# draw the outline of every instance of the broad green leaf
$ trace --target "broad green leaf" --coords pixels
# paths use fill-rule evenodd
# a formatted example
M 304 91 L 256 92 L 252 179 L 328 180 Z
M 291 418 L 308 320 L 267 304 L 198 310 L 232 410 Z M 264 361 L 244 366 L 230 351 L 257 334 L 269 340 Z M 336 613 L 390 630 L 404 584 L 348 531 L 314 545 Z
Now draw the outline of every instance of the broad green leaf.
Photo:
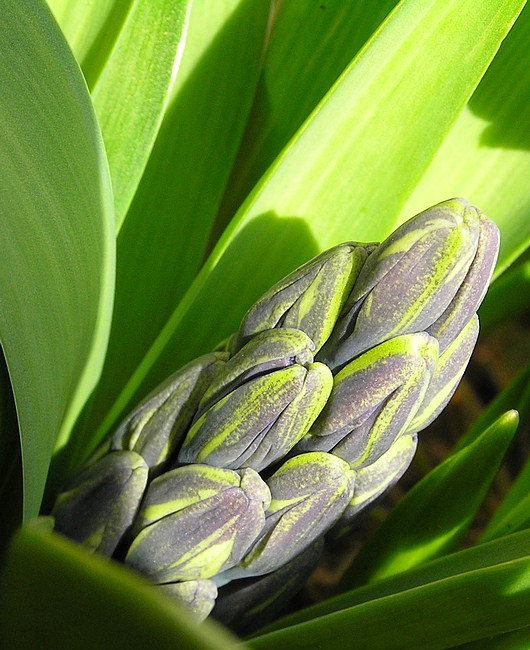
M 101 382 L 93 406 L 93 417 L 100 417 L 111 405 L 118 389 L 126 382 L 162 328 L 199 269 L 213 219 L 217 210 L 250 106 L 257 81 L 269 14 L 269 0 L 203 0 L 192 5 L 183 57 L 159 134 L 140 185 L 118 238 L 118 258 L 116 300 L 108 352 Z M 85 422 L 87 437 L 93 437 L 92 420 Z M 80 434 L 78 447 L 87 449 Z
M 82 69 L 88 84 L 92 88 L 100 73 L 101 69 L 111 52 L 126 17 L 134 0 L 47 0 L 49 5 Z
M 0 278 L 0 337 L 9 371 L 19 419 L 23 467 L 25 516 L 37 514 L 54 442 L 66 436 L 99 376 L 110 323 L 114 269 L 114 238 L 111 189 L 103 145 L 84 80 L 45 2 L 38 0 L 6 0 L 0 4 L 0 84 L 2 91 L 0 98 L 0 176 L 1 180 L 0 209 L 2 216 Z
M 528 190 L 528 180 L 530 173 L 530 111 L 528 99 L 530 94 L 530 7 L 526 6 L 464 111 L 460 115 L 404 209 L 411 213 L 423 208 L 426 202 L 434 203 L 451 196 L 464 196 L 494 220 L 501 229 L 501 248 L 495 278 L 519 255 L 527 248 L 530 242 L 530 194 Z
M 521 315 L 530 308 L 530 259 L 510 268 L 497 279 L 491 286 L 479 312 L 481 331 L 489 332 L 497 325 L 508 320 L 513 319 Z
M 234 330 L 245 310 L 272 283 L 321 250 L 346 239 L 376 239 L 389 233 L 400 217 L 402 206 L 473 90 L 522 6 L 523 0 L 511 0 L 500 7 L 496 1 L 431 0 L 423 3 L 407 0 L 397 7 L 267 172 L 235 218 L 190 289 L 110 409 L 96 436 L 108 430 L 124 410 L 187 360 L 202 353 Z
M 440 650 L 528 626 L 530 606 L 530 558 L 526 557 L 458 574 L 331 613 L 313 620 L 257 637 L 250 641 L 251 648 L 258 650 L 274 647 L 275 650 L 288 650 L 325 648 L 331 650 L 352 646 L 357 650 Z
M 452 577 L 520 559 L 530 557 L 530 531 L 524 531 L 487 543 L 450 554 L 386 579 L 348 591 L 284 617 L 266 626 L 253 636 L 258 636 L 318 618 L 334 612 L 417 588 L 427 584 L 442 581 Z
M 160 126 L 172 82 L 178 68 L 183 49 L 187 16 L 190 0 L 134 0 L 111 52 L 92 90 L 92 97 L 103 135 L 111 173 L 113 187 L 117 230 L 119 231 L 141 178 Z
M 37 521 L 20 530 L 13 540 L 1 581 L 2 600 L 0 606 L 0 645 L 5 650 L 24 650 L 28 648 L 82 650 L 110 648 L 114 650 L 143 650 L 147 648 L 199 650 L 245 650 L 245 646 L 237 644 L 229 634 L 213 623 L 198 625 L 171 601 L 156 592 L 154 588 L 139 576 L 111 561 L 88 553 L 83 548 L 56 534 L 48 531 L 43 522 Z
M 271 34 L 251 113 L 214 228 L 213 244 L 252 188 L 364 44 L 399 1 L 385 0 L 371 3 L 369 10 L 363 0 L 331 0 L 324 4 L 316 2 L 282 2 L 275 13 Z
M 343 578 L 343 584 L 349 586 L 379 580 L 410 568 L 455 549 L 462 540 L 490 484 L 494 477 L 517 428 L 518 420 L 517 412 L 511 410 L 502 416 L 475 441 L 456 454 L 450 456 L 412 488 L 392 511 L 373 536 L 363 547 Z

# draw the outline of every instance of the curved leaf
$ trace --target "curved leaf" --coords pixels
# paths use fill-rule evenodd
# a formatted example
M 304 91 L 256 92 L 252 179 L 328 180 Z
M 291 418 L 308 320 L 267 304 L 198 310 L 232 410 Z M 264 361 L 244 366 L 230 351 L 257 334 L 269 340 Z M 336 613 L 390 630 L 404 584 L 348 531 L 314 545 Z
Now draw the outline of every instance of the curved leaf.
M 146 648 L 200 650 L 245 650 L 245 646 L 235 643 L 235 639 L 217 625 L 208 622 L 199 626 L 169 599 L 157 593 L 147 581 L 121 566 L 96 555 L 91 555 L 83 548 L 48 530 L 43 521 L 36 521 L 19 531 L 12 543 L 1 581 L 2 600 L 0 606 L 0 646 L 6 650 L 21 650 L 37 646 L 43 650 L 61 648 L 85 650 L 108 648 L 114 650 L 142 650 Z
M 0 5 L 0 49 L 3 53 L 0 63 L 0 113 L 2 125 L 0 132 L 0 211 L 4 223 L 0 235 L 1 260 L 0 265 L 0 336 L 12 383 L 19 418 L 23 466 L 25 515 L 37 514 L 55 439 L 64 440 L 98 377 L 107 340 L 111 309 L 114 267 L 114 239 L 111 189 L 102 140 L 83 78 L 47 6 L 39 0 L 7 0 Z
M 387 517 L 371 539 L 365 544 L 343 578 L 343 585 L 351 586 L 379 580 L 400 572 L 453 550 L 462 540 L 490 484 L 494 477 L 517 428 L 518 416 L 516 411 L 510 411 L 502 416 L 471 444 L 449 457 L 413 487 Z

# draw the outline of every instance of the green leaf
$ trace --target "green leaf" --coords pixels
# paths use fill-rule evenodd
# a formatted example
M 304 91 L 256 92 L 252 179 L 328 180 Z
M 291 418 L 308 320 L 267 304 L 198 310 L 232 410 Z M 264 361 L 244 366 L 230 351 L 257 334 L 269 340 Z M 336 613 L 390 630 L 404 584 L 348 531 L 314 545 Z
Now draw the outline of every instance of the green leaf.
M 189 650 L 236 650 L 235 639 L 217 625 L 208 622 L 199 626 L 170 600 L 157 593 L 149 583 L 132 572 L 97 555 L 91 555 L 81 547 L 47 530 L 46 522 L 37 520 L 19 531 L 12 543 L 1 581 L 2 600 L 0 607 L 0 638 L 2 649 L 11 650 L 39 647 L 43 650 L 61 648 L 85 650 L 106 648 L 129 650 L 150 648 L 165 649 L 185 648 Z M 246 647 L 238 644 L 240 650 Z
M 98 0 L 94 1 L 80 0 L 46 0 L 85 75 L 89 88 L 92 88 L 113 48 L 117 37 L 134 0 Z
M 146 165 L 161 122 L 172 82 L 180 61 L 190 0 L 135 0 L 98 79 L 92 90 L 92 97 L 103 135 L 113 183 L 117 231 L 119 231 Z
M 118 390 L 126 382 L 164 325 L 200 267 L 212 222 L 218 207 L 249 109 L 258 75 L 269 11 L 269 0 L 203 0 L 193 4 L 182 61 L 160 131 L 146 169 L 118 239 L 118 258 L 116 300 L 107 358 L 98 392 L 94 400 L 92 416 L 97 422 L 112 404 Z M 85 421 L 87 436 L 93 437 L 94 420 Z M 132 335 L 131 314 L 135 315 Z M 80 440 L 80 447 L 88 447 Z
M 530 91 L 530 51 L 527 45 L 530 38 L 530 7 L 526 6 L 467 106 L 457 120 L 404 209 L 412 213 L 430 203 L 453 196 L 464 196 L 494 220 L 501 230 L 501 249 L 495 274 L 496 278 L 530 244 L 530 195 L 528 191 L 528 179 L 530 172 L 530 123 L 528 109 L 528 99 Z
M 0 49 L 3 53 L 0 63 L 0 117 L 0 175 L 3 189 L 0 199 L 3 226 L 0 232 L 0 303 L 0 336 L 11 380 L 19 421 L 23 464 L 25 516 L 37 514 L 55 439 L 64 440 L 98 377 L 107 340 L 111 312 L 114 265 L 114 239 L 111 189 L 102 141 L 83 78 L 46 4 L 37 0 L 7 0 L 0 5 Z
M 527 553 L 526 557 L 496 564 L 492 566 L 467 571 L 331 613 L 318 618 L 254 638 L 249 644 L 256 650 L 273 647 L 277 650 L 315 649 L 324 647 L 330 650 L 353 646 L 357 650 L 437 650 L 507 632 L 527 625 L 530 605 L 530 558 Z
M 470 548 L 436 559 L 392 577 L 348 591 L 284 617 L 263 628 L 254 636 L 259 636 L 319 618 L 331 613 L 353 607 L 358 605 L 418 588 L 428 584 L 438 582 L 463 574 L 529 557 L 530 539 L 530 531 L 523 531 L 494 541 Z
M 214 243 L 255 184 L 357 53 L 396 4 L 398 0 L 384 0 L 372 3 L 369 10 L 364 0 L 332 0 L 322 4 L 315 2 L 282 2 L 276 11 L 262 71 L 248 122 L 215 225 Z
M 525 627 L 492 637 L 484 638 L 477 641 L 455 647 L 453 650 L 527 650 L 530 637 L 530 625 Z
M 453 550 L 462 540 L 495 474 L 518 425 L 518 412 L 510 411 L 501 417 L 474 442 L 447 459 L 415 485 L 392 511 L 370 540 L 365 544 L 343 578 L 343 585 L 348 586 L 372 582 L 400 572 Z
M 319 251 L 346 239 L 374 239 L 388 234 L 400 217 L 401 209 L 457 115 L 464 106 L 524 2 L 512 0 L 499 7 L 497 2 L 431 0 L 421 3 L 410 1 L 402 2 L 347 70 L 260 182 L 234 220 L 191 287 L 108 412 L 97 435 L 108 430 L 124 410 L 184 362 L 200 354 L 235 329 L 246 308 L 274 282 Z

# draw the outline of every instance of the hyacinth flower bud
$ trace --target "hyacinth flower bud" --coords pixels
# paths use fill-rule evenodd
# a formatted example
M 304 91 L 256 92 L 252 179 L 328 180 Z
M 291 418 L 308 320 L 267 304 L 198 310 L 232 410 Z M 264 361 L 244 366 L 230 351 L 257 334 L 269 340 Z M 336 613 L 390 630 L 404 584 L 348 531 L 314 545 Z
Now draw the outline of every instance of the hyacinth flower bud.
M 454 298 L 443 313 L 426 331 L 438 340 L 441 354 L 460 333 L 478 309 L 486 293 L 497 259 L 500 241 L 500 235 L 499 230 L 495 224 L 483 214 L 479 212 L 479 237 L 477 250 L 473 261 L 464 280 Z
M 331 372 L 323 363 L 312 363 L 311 348 L 313 344 L 303 332 L 287 329 L 264 332 L 246 345 L 228 364 L 219 381 L 214 381 L 211 389 L 205 397 L 206 406 L 211 403 L 210 395 L 225 393 L 227 387 L 233 388 L 229 393 L 208 407 L 192 425 L 180 450 L 178 460 L 182 463 L 204 463 L 227 468 L 251 467 L 258 471 L 285 455 L 309 429 L 326 403 L 333 384 Z M 234 378 L 241 379 L 249 373 L 254 363 L 263 368 L 269 364 L 268 359 L 273 358 L 276 364 L 280 347 L 282 366 L 287 358 L 291 365 L 254 377 L 240 384 Z M 305 340 L 306 347 L 290 345 L 292 340 Z M 281 344 L 282 338 L 289 342 L 287 346 Z M 296 362 L 301 356 L 305 365 Z
M 150 467 L 152 475 L 159 473 L 180 443 L 194 415 L 198 405 L 216 369 L 224 364 L 226 353 L 211 353 L 196 359 L 171 376 L 151 393 L 121 424 L 112 438 L 111 449 L 116 450 L 128 449 L 141 455 Z
M 334 529 L 335 536 L 339 536 L 346 531 L 381 498 L 394 486 L 408 468 L 414 456 L 417 446 L 417 435 L 406 435 L 399 437 L 389 449 L 372 464 L 357 470 L 354 495 Z
M 211 616 L 242 636 L 262 627 L 276 617 L 304 584 L 317 567 L 325 541 L 321 536 L 300 554 L 278 569 L 270 573 L 256 577 L 233 581 L 221 588 Z
M 270 502 L 270 493 L 266 484 L 255 471 L 247 468 L 238 472 L 204 465 L 188 465 L 168 472 L 153 480 L 147 491 L 133 530 L 134 537 L 125 560 L 127 564 L 148 576 L 156 583 L 206 579 L 238 563 L 261 532 L 265 519 L 265 512 Z
M 254 336 L 261 331 L 278 327 L 292 328 L 304 331 L 314 343 L 315 349 L 319 350 L 331 333 L 340 312 L 365 261 L 375 245 L 350 242 L 338 245 L 326 251 L 302 266 L 276 284 L 259 299 L 247 312 L 236 335 L 229 343 L 229 348 L 232 353 L 238 350 Z
M 167 595 L 177 602 L 185 611 L 193 616 L 196 620 L 201 621 L 205 619 L 210 613 L 214 607 L 218 591 L 216 584 L 211 580 L 206 579 L 202 580 L 192 580 L 183 582 L 163 584 L 156 586 L 159 591 Z
M 108 556 L 112 555 L 121 540 L 131 526 L 140 504 L 148 479 L 148 467 L 142 457 L 133 451 L 118 451 L 107 454 L 80 473 L 77 477 L 57 499 L 51 514 L 55 520 L 55 530 L 83 544 L 88 548 Z
M 453 300 L 469 271 L 478 249 L 481 213 L 462 199 L 453 199 L 439 204 L 414 217 L 399 227 L 369 256 L 360 273 L 347 304 L 352 306 L 341 318 L 319 358 L 334 370 L 343 366 L 350 360 L 370 348 L 397 335 L 423 331 L 435 322 L 444 312 Z
M 407 432 L 419 432 L 435 420 L 448 403 L 455 391 L 467 366 L 475 346 L 479 331 L 479 323 L 478 318 L 475 314 L 456 338 L 446 348 L 439 358 L 427 390 L 415 416 L 407 428 Z
M 314 450 L 330 451 L 344 459 L 355 469 L 370 465 L 386 452 L 394 442 L 407 428 L 423 400 L 438 360 L 438 345 L 436 340 L 425 332 L 399 336 L 378 345 L 352 361 L 335 376 L 333 389 L 329 400 L 310 431 L 296 447 L 294 452 Z
M 346 462 L 334 455 L 322 452 L 310 452 L 293 457 L 284 463 L 267 481 L 272 497 L 271 503 L 267 511 L 265 525 L 257 540 L 239 564 L 218 577 L 216 582 L 220 585 L 233 579 L 261 575 L 274 571 L 288 562 L 311 545 L 313 541 L 328 531 L 340 517 L 353 496 L 355 473 Z

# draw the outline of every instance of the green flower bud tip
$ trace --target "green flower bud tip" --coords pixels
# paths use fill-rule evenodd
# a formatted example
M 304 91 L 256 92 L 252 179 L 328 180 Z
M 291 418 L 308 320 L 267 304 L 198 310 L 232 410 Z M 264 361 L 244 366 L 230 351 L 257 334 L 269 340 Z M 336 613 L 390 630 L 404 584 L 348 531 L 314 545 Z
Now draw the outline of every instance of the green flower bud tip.
M 295 451 L 321 450 L 330 451 L 347 461 L 355 469 L 370 465 L 386 452 L 398 437 L 406 430 L 423 400 L 438 360 L 438 345 L 436 340 L 425 333 L 418 333 L 398 336 L 371 349 L 352 361 L 336 375 L 332 392 L 327 404 L 306 437 L 296 446 Z
M 324 538 L 320 537 L 301 553 L 280 568 L 270 573 L 257 577 L 233 581 L 221 588 L 212 613 L 213 618 L 227 626 L 240 635 L 246 635 L 262 627 L 276 617 L 305 583 L 317 567 L 324 544 Z
M 239 565 L 219 576 L 219 584 L 232 579 L 262 575 L 275 570 L 287 563 L 309 546 L 313 541 L 328 531 L 340 517 L 353 495 L 355 474 L 346 462 L 336 456 L 322 452 L 312 452 L 299 455 L 288 460 L 272 476 L 267 482 L 272 496 L 271 504 L 267 512 L 265 525 L 257 540 Z
M 189 581 L 156 585 L 157 590 L 165 594 L 177 602 L 183 609 L 197 620 L 202 621 L 207 618 L 214 607 L 217 595 L 217 585 L 211 580 L 192 580 Z
M 317 351 L 321 347 L 332 331 L 334 324 L 365 261 L 374 246 L 370 244 L 344 243 L 321 254 L 292 273 L 275 285 L 254 304 L 244 317 L 237 335 L 230 343 L 232 353 L 242 347 L 252 336 L 261 331 L 278 327 L 301 329 L 313 340 Z
M 195 422 L 190 429 L 180 451 L 178 459 L 182 463 L 206 463 L 216 466 L 229 468 L 250 467 L 258 471 L 285 455 L 309 429 L 324 406 L 330 394 L 333 381 L 331 373 L 323 363 L 309 363 L 305 366 L 295 364 L 255 377 L 238 386 L 211 406 Z M 294 334 L 307 338 L 304 334 L 295 330 L 271 330 L 248 344 L 228 364 L 228 371 L 212 388 L 212 394 L 221 390 L 217 386 L 233 385 L 233 376 L 241 378 L 256 359 L 256 349 L 261 353 L 265 347 L 266 339 L 270 337 L 276 349 L 282 338 L 290 339 Z M 298 357 L 297 348 L 292 348 L 292 354 L 282 349 L 282 364 L 286 358 L 292 362 Z M 246 347 L 250 348 L 249 359 L 245 358 Z M 307 349 L 301 352 L 306 359 Z
M 64 492 L 60 494 L 51 513 L 55 520 L 55 530 L 86 546 L 107 556 L 111 556 L 121 540 L 130 528 L 139 507 L 148 479 L 148 468 L 141 456 L 131 451 L 117 451 L 106 455 L 80 473 Z
M 156 583 L 207 579 L 221 571 L 237 564 L 260 533 L 265 522 L 265 511 L 271 501 L 269 489 L 256 472 L 250 469 L 235 471 L 203 465 L 188 465 L 171 471 L 153 480 L 147 492 L 135 524 L 135 537 L 126 556 L 126 563 L 148 576 Z
M 159 473 L 179 445 L 194 415 L 201 398 L 217 368 L 223 365 L 227 354 L 213 353 L 196 359 L 171 376 L 151 393 L 124 421 L 113 436 L 111 448 L 115 450 L 128 449 L 136 452 L 142 456 L 151 469 L 151 474 Z
M 414 456 L 417 446 L 417 435 L 403 435 L 395 441 L 387 451 L 373 463 L 357 471 L 354 495 L 335 527 L 333 533 L 338 536 L 345 532 L 381 498 L 394 486 L 408 468 Z
M 479 323 L 477 315 L 474 315 L 467 325 L 445 350 L 439 358 L 432 377 L 419 409 L 407 428 L 407 432 L 419 432 L 435 420 L 448 403 L 455 391 L 467 366 L 475 346 L 479 331 Z
M 481 213 L 462 199 L 454 199 L 439 204 L 414 217 L 394 231 L 370 256 L 364 265 L 350 297 L 353 307 L 339 322 L 319 358 L 333 369 L 342 367 L 350 360 L 370 348 L 397 335 L 423 331 L 437 320 L 449 306 L 467 275 L 478 249 Z

